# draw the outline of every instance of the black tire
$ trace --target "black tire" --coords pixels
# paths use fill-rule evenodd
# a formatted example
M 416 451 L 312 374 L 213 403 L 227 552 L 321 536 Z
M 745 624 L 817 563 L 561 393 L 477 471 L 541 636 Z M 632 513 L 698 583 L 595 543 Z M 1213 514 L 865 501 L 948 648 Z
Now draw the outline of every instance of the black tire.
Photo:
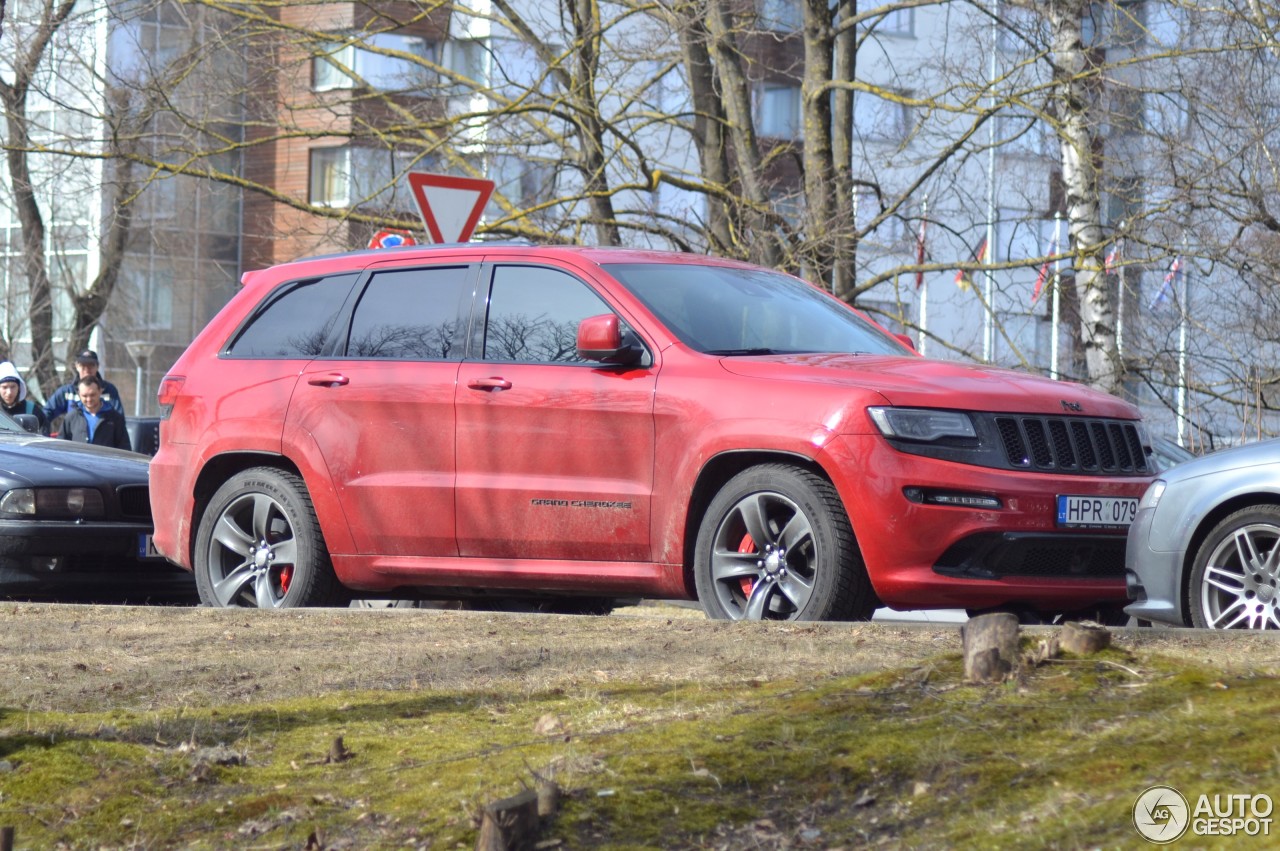
M 221 486 L 205 508 L 199 524 L 193 563 L 201 603 L 216 607 L 291 608 L 313 606 L 346 606 L 352 595 L 337 581 L 306 486 L 298 475 L 271 467 L 258 467 L 239 473 Z
M 699 600 L 708 617 L 716 619 L 827 620 L 868 620 L 878 604 L 858 548 L 849 518 L 833 486 L 825 479 L 807 470 L 784 464 L 766 464 L 747 469 L 730 480 L 711 501 L 699 527 L 694 559 L 694 573 Z
M 1194 627 L 1217 629 L 1280 629 L 1280 506 L 1265 504 L 1238 510 L 1220 521 L 1204 540 L 1196 553 L 1186 590 L 1187 604 Z

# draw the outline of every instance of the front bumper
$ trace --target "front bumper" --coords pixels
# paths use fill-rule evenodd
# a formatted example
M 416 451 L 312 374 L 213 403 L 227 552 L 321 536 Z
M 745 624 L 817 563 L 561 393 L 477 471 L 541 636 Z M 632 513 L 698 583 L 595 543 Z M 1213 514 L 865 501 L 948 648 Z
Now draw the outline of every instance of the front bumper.
M 1179 552 L 1163 552 L 1153 550 L 1150 545 L 1155 509 L 1144 509 L 1139 512 L 1129 531 L 1125 560 L 1126 592 L 1132 601 L 1124 610 L 1135 618 L 1181 626 L 1188 625 L 1184 618 L 1181 603 L 1181 590 L 1183 554 Z
M 79 556 L 136 557 L 139 535 L 151 533 L 151 524 L 144 523 L 109 521 L 85 521 L 17 520 L 0 520 L 0 558 L 11 558 L 45 556 Z
M 1068 612 L 1098 605 L 1118 605 L 1128 600 L 1124 580 L 1125 529 L 1076 529 L 1056 525 L 1058 494 L 1140 498 L 1151 477 L 1074 475 L 990 469 L 899 452 L 877 435 L 847 435 L 828 445 L 824 461 L 847 508 L 873 585 L 884 604 L 897 609 L 938 608 L 982 609 L 1011 606 L 1045 612 Z M 911 502 L 903 491 L 910 488 L 989 496 L 999 500 L 999 509 Z

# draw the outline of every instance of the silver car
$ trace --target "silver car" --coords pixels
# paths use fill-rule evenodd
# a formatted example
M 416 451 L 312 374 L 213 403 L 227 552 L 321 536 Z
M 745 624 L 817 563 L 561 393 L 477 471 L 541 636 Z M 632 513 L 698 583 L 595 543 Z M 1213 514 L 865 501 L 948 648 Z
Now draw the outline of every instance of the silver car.
M 1280 438 L 1224 450 L 1181 463 L 1161 473 L 1142 498 L 1127 537 L 1126 576 L 1131 603 L 1124 610 L 1138 620 L 1217 629 L 1280 629 Z

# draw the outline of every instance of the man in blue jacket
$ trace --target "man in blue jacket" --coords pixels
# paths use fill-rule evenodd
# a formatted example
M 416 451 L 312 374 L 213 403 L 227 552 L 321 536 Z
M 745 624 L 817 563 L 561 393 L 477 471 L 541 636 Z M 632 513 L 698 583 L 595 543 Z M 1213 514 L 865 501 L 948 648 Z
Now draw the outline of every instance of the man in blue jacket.
M 115 386 L 99 374 L 99 358 L 95 351 L 87 349 L 80 352 L 75 359 L 75 365 L 77 372 L 77 380 L 63 385 L 47 396 L 43 411 L 47 422 L 52 426 L 56 418 L 64 415 L 72 408 L 79 406 L 78 379 L 88 376 L 96 376 L 102 385 L 102 401 L 104 406 L 125 413 L 119 392 Z
M 125 416 L 119 411 L 108 407 L 104 404 L 102 381 L 97 375 L 81 377 L 77 384 L 79 395 L 78 403 L 70 408 L 65 415 L 59 434 L 61 438 L 72 441 L 132 450 L 131 442 L 127 431 Z

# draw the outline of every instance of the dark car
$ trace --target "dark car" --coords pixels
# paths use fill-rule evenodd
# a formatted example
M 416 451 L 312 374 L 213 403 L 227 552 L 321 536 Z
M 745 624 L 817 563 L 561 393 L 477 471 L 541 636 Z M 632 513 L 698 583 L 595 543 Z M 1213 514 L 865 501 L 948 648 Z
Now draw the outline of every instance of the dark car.
M 247 273 L 241 291 L 197 337 L 160 383 L 161 446 L 150 466 L 157 549 L 194 572 L 207 605 L 275 607 L 345 604 L 352 595 L 573 600 L 587 610 L 601 598 L 697 599 L 712 618 L 867 619 L 880 604 L 898 609 L 1007 607 L 1034 616 L 1121 609 L 1125 532 L 1152 474 L 1145 431 L 1136 407 L 1084 386 L 985 366 L 926 359 L 859 313 L 813 285 L 780 272 L 722 259 L 662 251 L 479 244 L 375 251 L 313 259 Z
M 152 548 L 147 457 L 135 453 L 47 438 L 28 432 L 7 416 L 0 415 L 0 593 L 18 596 L 51 595 L 79 598 L 103 594 L 130 599 L 194 597 L 194 585 L 189 574 L 159 557 Z

